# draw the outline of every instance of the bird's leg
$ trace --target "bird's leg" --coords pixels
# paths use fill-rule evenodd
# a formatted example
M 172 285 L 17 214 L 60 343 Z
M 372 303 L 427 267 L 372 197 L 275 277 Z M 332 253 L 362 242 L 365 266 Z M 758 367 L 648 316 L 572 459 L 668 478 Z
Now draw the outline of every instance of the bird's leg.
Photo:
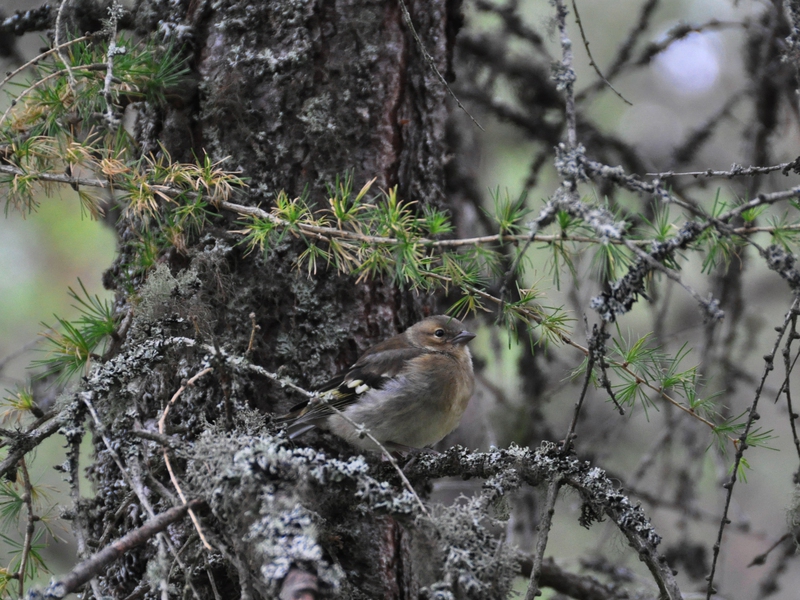
M 409 461 L 405 464 L 403 468 L 404 472 L 412 467 L 416 463 L 417 459 L 420 455 L 427 454 L 433 455 L 437 456 L 441 454 L 441 453 L 431 448 L 416 448 L 405 446 L 402 447 L 405 448 L 406 452 L 410 457 Z

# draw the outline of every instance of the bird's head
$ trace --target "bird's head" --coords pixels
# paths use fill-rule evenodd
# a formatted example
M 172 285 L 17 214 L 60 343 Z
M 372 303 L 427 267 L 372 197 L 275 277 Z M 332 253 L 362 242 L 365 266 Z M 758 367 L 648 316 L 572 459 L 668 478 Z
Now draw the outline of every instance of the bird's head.
M 453 351 L 464 346 L 475 337 L 474 333 L 467 331 L 459 320 L 443 315 L 437 315 L 425 319 L 417 323 L 408 329 L 405 334 L 408 341 L 411 345 L 434 351 Z

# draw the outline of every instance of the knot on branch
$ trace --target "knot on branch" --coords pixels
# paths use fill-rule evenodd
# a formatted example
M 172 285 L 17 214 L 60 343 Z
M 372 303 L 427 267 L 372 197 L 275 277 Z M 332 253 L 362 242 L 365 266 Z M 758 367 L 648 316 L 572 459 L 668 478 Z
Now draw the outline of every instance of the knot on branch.
M 551 70 L 551 78 L 556 84 L 556 89 L 559 91 L 565 91 L 570 89 L 574 84 L 576 80 L 576 75 L 574 69 L 566 66 L 562 63 L 553 63 Z
M 710 297 L 708 299 L 701 303 L 701 305 L 704 310 L 704 321 L 718 321 L 723 319 L 725 315 L 724 311 L 720 307 L 720 300 Z
M 584 169 L 585 155 L 585 148 L 580 144 L 573 148 L 569 148 L 566 144 L 562 142 L 555 148 L 556 156 L 554 160 L 554 165 L 558 172 L 565 180 L 574 182 L 587 181 L 588 177 Z
M 623 278 L 611 284 L 610 291 L 603 293 L 591 299 L 590 307 L 598 312 L 599 316 L 606 322 L 614 322 L 618 316 L 629 312 L 641 293 L 645 294 L 644 283 L 645 277 L 650 273 L 651 269 L 644 261 L 640 260 L 632 266 Z
M 781 246 L 774 244 L 764 250 L 763 255 L 767 262 L 768 267 L 772 270 L 777 272 L 780 276 L 786 280 L 789 285 L 796 294 L 800 292 L 800 273 L 795 267 L 796 263 L 796 259 L 793 254 L 787 251 Z
M 646 256 L 639 259 L 621 279 L 611 284 L 610 291 L 602 293 L 591 300 L 590 307 L 598 312 L 601 318 L 607 322 L 614 322 L 617 316 L 627 313 L 638 299 L 639 295 L 645 295 L 644 281 L 654 268 L 653 263 L 662 263 L 671 258 L 677 250 L 685 249 L 689 244 L 696 240 L 703 230 L 702 225 L 693 221 L 687 221 L 675 236 L 667 241 L 656 241 L 651 244 L 650 251 Z M 710 299 L 701 303 L 707 315 L 715 319 L 721 319 L 725 313 L 719 309 L 718 302 Z
M 39 31 L 52 26 L 53 16 L 53 12 L 52 8 L 48 3 L 33 9 L 23 11 L 17 10 L 13 15 L 6 18 L 0 22 L 0 32 L 10 32 L 20 36 L 31 31 Z

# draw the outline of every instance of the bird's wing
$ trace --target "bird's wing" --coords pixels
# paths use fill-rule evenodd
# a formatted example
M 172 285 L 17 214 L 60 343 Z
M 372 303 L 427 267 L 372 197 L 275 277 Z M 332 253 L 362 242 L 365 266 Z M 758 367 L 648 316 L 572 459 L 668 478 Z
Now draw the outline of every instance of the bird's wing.
M 414 347 L 394 348 L 385 348 L 381 349 L 379 345 L 364 355 L 347 371 L 332 379 L 318 391 L 322 393 L 331 392 L 331 397 L 326 404 L 316 399 L 296 405 L 289 413 L 279 418 L 278 422 L 291 423 L 290 434 L 295 430 L 294 438 L 308 430 L 307 424 L 320 421 L 335 412 L 331 407 L 341 410 L 356 402 L 361 395 L 372 389 L 383 389 L 387 383 L 399 375 L 412 359 L 426 353 L 424 349 Z

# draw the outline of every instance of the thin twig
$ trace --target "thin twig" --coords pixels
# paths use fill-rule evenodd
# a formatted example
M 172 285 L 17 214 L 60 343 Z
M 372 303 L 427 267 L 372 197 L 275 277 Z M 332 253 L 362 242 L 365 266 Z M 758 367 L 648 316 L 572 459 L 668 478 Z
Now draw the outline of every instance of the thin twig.
M 746 566 L 749 568 L 755 566 L 764 564 L 769 554 L 774 550 L 781 544 L 788 539 L 792 537 L 792 533 L 789 532 L 785 533 L 764 552 L 754 557 L 752 561 Z
M 693 33 L 700 33 L 711 30 L 739 29 L 749 27 L 747 21 L 740 22 L 736 21 L 720 21 L 719 19 L 713 18 L 706 22 L 698 25 L 694 25 L 683 22 L 679 23 L 667 31 L 665 35 L 661 41 L 652 43 L 646 46 L 640 55 L 633 64 L 633 66 L 641 67 L 650 64 L 655 56 L 663 52 L 676 42 L 685 38 Z
M 84 36 L 83 36 L 56 46 L 38 55 L 29 61 L 25 63 L 16 69 L 8 73 L 4 79 L 0 83 L 0 88 L 2 88 L 5 84 L 27 68 L 36 64 L 44 58 L 53 53 L 60 53 L 61 50 L 75 44 L 89 40 L 95 37 L 95 34 L 89 34 Z
M 105 426 L 100 419 L 92 401 L 93 392 L 80 392 L 78 395 L 88 409 L 106 447 L 121 475 L 136 496 L 141 506 L 152 520 L 156 517 L 156 512 L 148 498 L 141 478 L 140 467 L 138 461 L 131 461 L 126 469 L 121 458 L 108 437 Z M 165 544 L 183 571 L 187 576 L 187 581 L 197 599 L 200 595 L 188 574 L 189 573 L 179 556 L 175 546 L 169 538 L 159 533 L 159 544 Z
M 673 171 L 646 173 L 647 176 L 652 176 L 662 178 L 680 177 L 709 178 L 715 178 L 720 177 L 729 178 L 761 175 L 781 171 L 786 174 L 800 168 L 800 158 L 792 161 L 764 167 L 753 166 L 745 167 L 734 163 L 728 171 L 720 170 L 708 169 L 701 171 L 697 171 L 677 172 Z
M 650 20 L 657 7 L 660 0 L 648 0 L 642 6 L 637 20 L 635 24 L 629 32 L 624 42 L 619 45 L 616 56 L 612 61 L 607 71 L 609 80 L 615 78 L 629 61 L 633 50 L 638 40 L 641 36 L 649 27 Z M 599 81 L 580 92 L 577 97 L 579 101 L 584 100 L 597 91 L 603 88 L 605 82 Z
M 173 507 L 152 517 L 143 525 L 107 546 L 90 558 L 80 563 L 67 575 L 51 587 L 62 591 L 62 595 L 53 597 L 63 597 L 77 589 L 92 578 L 101 572 L 104 567 L 121 557 L 132 549 L 145 543 L 155 535 L 161 533 L 171 524 L 183 518 L 189 510 L 203 506 L 203 502 L 199 500 L 192 500 L 185 504 Z
M 4 443 L 3 445 L 10 445 L 7 455 L 0 463 L 0 477 L 4 477 L 7 473 L 16 468 L 17 463 L 30 451 L 39 446 L 44 440 L 57 432 L 63 424 L 61 418 L 51 418 L 49 421 L 41 425 L 35 424 L 25 432 L 14 436 L 13 441 L 9 444 Z
M 531 239 L 531 234 L 494 234 L 467 238 L 438 240 L 422 237 L 414 240 L 418 245 L 434 248 L 455 248 L 481 245 L 524 242 Z M 324 241 L 329 237 L 351 240 L 374 245 L 397 245 L 401 240 L 392 237 L 367 235 L 338 228 L 296 223 L 296 227 L 305 235 Z M 0 172 L 18 176 L 27 176 L 40 181 L 106 189 L 112 186 L 108 180 L 69 176 L 61 173 L 27 173 L 16 166 L 0 164 Z M 765 204 L 771 204 L 782 200 L 800 196 L 800 186 L 786 191 L 763 195 L 718 217 L 717 221 L 729 220 L 743 211 Z M 264 219 L 283 227 L 292 227 L 290 223 L 258 207 L 247 206 L 223 200 L 218 207 L 243 215 Z M 562 233 L 550 235 L 535 233 L 532 241 L 550 244 L 565 242 L 571 242 L 600 244 L 597 238 Z M 778 226 L 745 226 L 732 228 L 728 231 L 741 236 L 762 232 L 770 233 L 779 230 L 800 230 L 800 224 Z M 608 239 L 605 243 L 643 247 L 651 245 L 654 240 L 632 240 Z M 164 185 L 152 185 L 151 189 L 157 193 L 177 195 L 187 191 Z M 651 185 L 640 182 L 643 188 L 623 186 L 640 193 L 659 194 Z M 599 163 L 590 163 L 593 168 L 600 168 Z M 233 232 L 242 234 L 242 230 Z
M 457 104 L 457 105 L 473 122 L 481 131 L 485 131 L 478 121 L 467 110 L 452 90 L 447 82 L 437 67 L 432 56 L 429 53 L 423 44 L 414 27 L 411 17 L 404 0 L 399 0 L 400 5 L 404 20 L 425 60 L 428 65 Z
M 208 560 L 208 556 L 204 552 L 203 557 L 205 569 L 215 600 L 222 600 L 222 598 L 218 591 L 216 583 L 210 566 Z
M 783 353 L 785 374 L 783 382 L 776 396 L 775 403 L 779 400 L 781 394 L 785 393 L 790 426 L 792 433 L 793 444 L 800 459 L 800 438 L 798 434 L 796 422 L 797 416 L 794 411 L 793 406 L 790 382 L 790 376 L 800 357 L 800 351 L 795 355 L 794 360 L 791 360 L 791 343 L 800 336 L 797 332 L 797 315 L 793 314 L 791 318 L 791 327 Z
M 556 475 L 549 483 L 546 501 L 542 509 L 540 521 L 538 528 L 538 536 L 528 588 L 525 596 L 525 600 L 535 600 L 540 595 L 539 586 L 539 580 L 541 573 L 544 554 L 552 524 L 552 520 L 554 513 L 554 509 L 560 487 L 560 477 Z
M 26 509 L 26 526 L 24 539 L 21 551 L 20 565 L 16 575 L 19 581 L 18 585 L 19 597 L 22 598 L 24 594 L 25 573 L 30 555 L 32 545 L 35 526 L 36 516 L 33 509 L 33 491 L 26 463 L 24 456 L 19 462 L 20 471 L 22 475 L 23 489 L 22 500 Z
M 115 463 L 122 477 L 134 492 L 142 505 L 151 517 L 155 515 L 155 512 L 147 499 L 147 496 L 143 487 L 133 474 L 132 470 L 126 468 L 119 454 L 114 447 L 106 432 L 106 429 L 99 416 L 95 408 L 92 400 L 93 394 L 90 392 L 83 392 L 78 394 L 86 406 L 104 443 L 105 446 Z
M 249 356 L 252 354 L 254 347 L 256 333 L 260 330 L 260 326 L 258 324 L 256 320 L 256 315 L 253 311 L 249 315 L 251 322 L 251 334 L 249 339 L 248 346 L 245 352 L 245 356 Z
M 674 271 L 655 259 L 649 254 L 634 244 L 625 243 L 626 247 L 647 264 L 652 269 L 662 273 L 675 282 L 688 293 L 702 306 L 708 311 L 711 307 L 711 300 L 703 297 L 691 286 L 683 281 L 681 277 Z
M 165 422 L 169 412 L 170 407 L 174 404 L 187 387 L 192 386 L 196 381 L 209 372 L 213 371 L 213 367 L 208 367 L 199 372 L 191 378 L 177 390 L 166 406 L 158 422 L 158 429 L 160 434 L 164 435 Z M 169 473 L 170 479 L 184 505 L 187 505 L 187 499 L 182 491 L 169 460 L 167 449 L 163 447 L 163 456 L 165 464 Z M 188 513 L 193 523 L 204 546 L 208 550 L 214 549 L 207 540 L 202 530 L 199 520 L 192 509 L 190 507 Z
M 581 409 L 586 396 L 591 379 L 595 360 L 595 352 L 590 352 L 587 357 L 587 364 L 582 388 L 579 397 L 576 402 L 574 407 L 573 416 L 564 439 L 564 451 L 568 451 L 572 448 L 572 443 Z M 591 339 L 589 344 L 591 347 Z
M 136 498 L 135 492 L 130 491 L 122 500 L 117 507 L 111 519 L 107 521 L 105 527 L 101 536 L 97 542 L 97 547 L 103 547 L 109 543 L 117 524 L 127 513 L 128 509 Z
M 574 84 L 576 76 L 573 66 L 573 60 L 572 43 L 567 33 L 566 22 L 568 11 L 562 0 L 554 0 L 556 11 L 555 19 L 557 24 L 562 51 L 561 70 L 557 77 L 557 86 L 565 92 L 565 121 L 567 136 L 567 145 L 570 150 L 577 147 L 577 118 L 574 91 Z
M 756 390 L 753 401 L 748 411 L 748 417 L 744 428 L 741 432 L 729 480 L 723 486 L 726 490 L 726 495 L 723 513 L 721 518 L 715 543 L 712 548 L 713 554 L 710 572 L 707 578 L 706 599 L 711 600 L 712 595 L 716 593 L 714 586 L 714 578 L 720 551 L 722 538 L 726 525 L 730 522 L 728 515 L 730 508 L 734 486 L 738 477 L 738 473 L 744 453 L 748 446 L 746 441 L 753 424 L 758 417 L 757 407 L 768 376 L 774 368 L 774 359 L 780 345 L 781 340 L 785 334 L 793 317 L 796 316 L 800 302 L 799 296 L 793 302 L 784 319 L 783 325 L 778 329 L 778 335 L 770 353 L 764 356 L 765 364 L 760 382 Z
M 65 433 L 68 443 L 67 459 L 68 463 L 68 480 L 74 515 L 73 528 L 77 544 L 77 556 L 84 561 L 87 557 L 87 551 L 85 525 L 85 521 L 79 510 L 81 497 L 80 488 L 80 449 L 83 438 L 83 428 L 71 428 Z M 96 578 L 92 578 L 89 583 L 96 599 L 104 597 Z M 83 412 L 80 419 L 83 423 Z
M 282 387 L 287 387 L 301 394 L 310 399 L 313 399 L 317 397 L 316 393 L 307 390 L 295 384 L 287 378 L 279 376 L 278 374 L 268 371 L 259 365 L 248 363 L 246 366 L 247 369 L 266 377 L 276 382 Z
M 580 30 L 581 37 L 591 65 L 600 79 L 624 102 L 633 107 L 633 103 L 629 101 L 618 91 L 614 88 L 612 84 L 608 81 L 600 70 L 590 51 L 589 44 L 584 31 L 583 24 L 578 11 L 576 0 L 572 0 L 572 6 L 575 13 L 575 18 Z
M 57 55 L 64 65 L 68 75 L 69 84 L 74 93 L 76 85 L 75 79 L 69 64 L 68 62 L 61 52 L 60 36 L 63 12 L 67 3 L 71 0 L 61 0 L 58 9 L 56 18 L 54 39 L 54 43 Z
M 122 8 L 118 0 L 114 0 L 113 4 L 108 8 L 109 16 L 108 24 L 110 31 L 110 38 L 107 50 L 106 62 L 107 66 L 102 94 L 106 102 L 106 122 L 110 130 L 115 131 L 119 126 L 121 119 L 114 114 L 113 106 L 112 84 L 114 79 L 113 75 L 114 57 L 118 54 L 122 54 L 127 50 L 123 47 L 118 47 L 116 43 L 117 29 L 118 21 L 122 13 Z

